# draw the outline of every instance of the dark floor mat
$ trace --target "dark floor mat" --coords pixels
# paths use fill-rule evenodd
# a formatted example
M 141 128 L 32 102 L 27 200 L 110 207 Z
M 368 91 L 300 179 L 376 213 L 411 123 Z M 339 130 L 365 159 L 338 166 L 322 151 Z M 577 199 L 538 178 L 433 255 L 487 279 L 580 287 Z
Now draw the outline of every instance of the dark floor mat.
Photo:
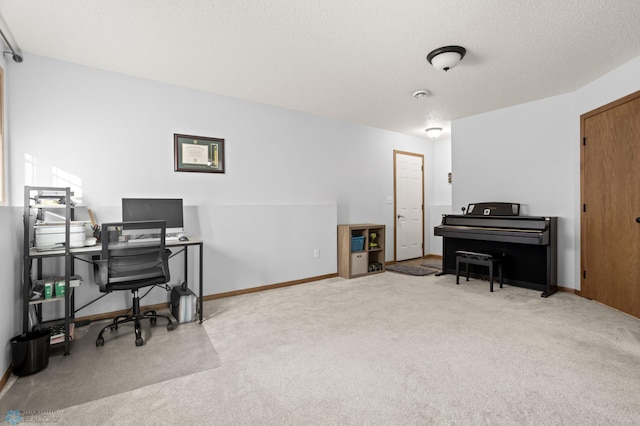
M 396 263 L 396 264 L 385 267 L 387 271 L 395 272 L 412 275 L 418 276 L 422 276 L 434 274 L 440 271 L 434 267 L 420 266 L 408 265 L 400 263 Z

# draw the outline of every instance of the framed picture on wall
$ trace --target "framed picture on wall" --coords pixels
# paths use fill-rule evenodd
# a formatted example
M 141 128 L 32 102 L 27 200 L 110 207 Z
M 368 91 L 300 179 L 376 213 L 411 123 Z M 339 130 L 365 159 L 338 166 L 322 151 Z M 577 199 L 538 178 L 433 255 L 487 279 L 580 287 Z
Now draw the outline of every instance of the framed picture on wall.
M 224 139 L 178 134 L 174 134 L 174 171 L 189 172 L 221 173 L 225 173 L 224 148 Z

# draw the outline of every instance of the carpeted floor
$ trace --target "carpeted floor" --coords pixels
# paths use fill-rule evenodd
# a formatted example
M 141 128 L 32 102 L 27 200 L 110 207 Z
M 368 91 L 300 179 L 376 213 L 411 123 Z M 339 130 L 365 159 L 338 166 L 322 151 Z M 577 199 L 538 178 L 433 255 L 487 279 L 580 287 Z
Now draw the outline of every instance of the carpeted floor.
M 108 320 L 94 323 L 89 326 L 77 328 L 70 355 L 64 356 L 62 349 L 51 353 L 48 368 L 38 373 L 17 379 L 0 401 L 0 413 L 5 413 L 9 410 L 26 410 L 49 411 L 62 409 L 72 405 L 84 403 L 194 373 L 218 367 L 221 363 L 202 325 L 198 323 L 178 324 L 174 321 L 175 329 L 169 332 L 166 328 L 166 320 L 159 319 L 157 325 L 151 327 L 148 320 L 142 322 L 145 344 L 137 348 L 134 344 L 133 323 L 122 325 L 115 332 L 105 331 L 105 347 L 95 347 L 95 340 L 101 328 L 107 324 Z
M 640 320 L 570 293 L 557 293 L 545 299 L 537 292 L 507 285 L 491 294 L 483 281 L 473 279 L 455 286 L 455 276 L 415 276 L 391 272 L 350 279 L 337 278 L 205 302 L 205 323 L 188 325 L 206 332 L 223 365 L 86 402 L 67 396 L 66 407 L 49 415 L 62 425 L 144 424 L 263 425 L 581 425 L 637 425 L 640 414 Z M 163 345 L 155 348 L 164 362 L 157 373 L 206 354 L 191 355 L 199 348 L 185 343 L 180 354 L 165 354 Z M 103 385 L 95 377 L 61 373 L 59 377 L 87 387 Z M 127 382 L 132 370 L 112 368 L 110 381 Z M 31 389 L 23 389 L 20 396 L 28 399 Z M 155 331 L 150 344 L 160 335 L 171 333 Z M 51 364 L 46 371 L 57 374 L 57 367 Z M 37 409 L 37 404 L 12 408 Z M 56 385 L 50 384 L 49 392 L 56 392 Z M 135 348 L 127 353 L 140 355 Z

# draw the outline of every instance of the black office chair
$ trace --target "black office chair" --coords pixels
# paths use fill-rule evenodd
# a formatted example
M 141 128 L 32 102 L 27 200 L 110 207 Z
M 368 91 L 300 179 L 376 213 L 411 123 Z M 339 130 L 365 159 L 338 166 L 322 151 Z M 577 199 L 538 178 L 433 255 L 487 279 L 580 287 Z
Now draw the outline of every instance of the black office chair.
M 102 225 L 102 247 L 100 256 L 93 257 L 95 283 L 99 285 L 101 292 L 107 293 L 124 290 L 130 291 L 133 295 L 133 313 L 126 315 L 120 315 L 114 318 L 112 322 L 101 330 L 96 341 L 96 346 L 104 346 L 103 334 L 106 329 L 117 330 L 119 325 L 129 322 L 134 322 L 135 330 L 135 343 L 137 347 L 144 344 L 141 331 L 140 319 L 149 319 L 151 324 L 155 324 L 158 318 L 164 318 L 168 321 L 167 330 L 172 331 L 175 326 L 168 315 L 158 315 L 156 311 L 148 311 L 141 314 L 138 292 L 139 288 L 168 283 L 170 279 L 168 259 L 171 252 L 165 248 L 166 228 L 166 221 L 146 221 L 142 222 L 128 222 L 106 223 Z M 149 241 L 132 243 L 119 241 L 120 234 L 123 230 L 128 233 L 133 232 L 141 237 L 152 237 Z

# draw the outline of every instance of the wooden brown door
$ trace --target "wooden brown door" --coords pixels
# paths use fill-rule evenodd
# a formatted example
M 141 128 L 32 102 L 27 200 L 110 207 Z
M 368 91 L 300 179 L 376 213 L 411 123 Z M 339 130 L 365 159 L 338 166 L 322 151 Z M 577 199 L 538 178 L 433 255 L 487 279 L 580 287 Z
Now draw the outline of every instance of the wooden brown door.
M 582 147 L 581 152 L 581 199 L 582 203 L 581 226 L 581 295 L 640 318 L 640 91 L 617 101 L 581 116 Z

